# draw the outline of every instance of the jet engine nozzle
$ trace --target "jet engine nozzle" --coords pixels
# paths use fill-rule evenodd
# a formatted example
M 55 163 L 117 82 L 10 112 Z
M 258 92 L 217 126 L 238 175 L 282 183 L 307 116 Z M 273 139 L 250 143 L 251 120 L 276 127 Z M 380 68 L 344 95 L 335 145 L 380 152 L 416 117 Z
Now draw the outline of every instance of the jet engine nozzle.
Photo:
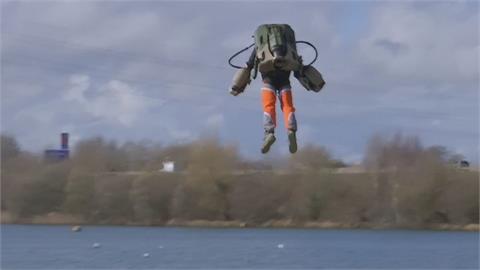
M 251 81 L 250 76 L 251 69 L 247 68 L 243 68 L 238 70 L 235 74 L 233 79 L 231 88 L 229 88 L 235 92 L 240 93 L 244 91 L 246 87 L 250 82 Z

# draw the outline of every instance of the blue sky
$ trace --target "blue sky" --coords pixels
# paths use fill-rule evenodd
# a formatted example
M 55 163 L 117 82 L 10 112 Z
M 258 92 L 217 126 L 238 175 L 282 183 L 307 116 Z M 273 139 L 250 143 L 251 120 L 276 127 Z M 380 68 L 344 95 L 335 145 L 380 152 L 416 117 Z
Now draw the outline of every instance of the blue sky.
M 295 29 L 297 39 L 311 41 L 319 50 L 319 58 L 315 65 L 324 75 L 328 85 L 319 93 L 306 92 L 292 76 L 292 83 L 299 127 L 298 138 L 300 146 L 310 143 L 326 146 L 336 157 L 353 162 L 361 160 L 367 140 L 375 133 L 417 135 L 426 146 L 438 144 L 465 155 L 469 160 L 478 161 L 479 141 L 479 24 L 478 3 L 474 1 L 390 2 L 345 1 L 323 2 L 250 2 L 74 1 L 4 1 L 1 5 L 1 131 L 15 136 L 25 150 L 38 151 L 58 145 L 58 134 L 63 131 L 71 132 L 73 141 L 97 135 L 121 141 L 148 139 L 166 144 L 190 141 L 206 134 L 216 134 L 226 143 L 235 143 L 244 155 L 251 158 L 262 158 L 259 149 L 263 134 L 259 78 L 243 94 L 234 98 L 227 93 L 235 70 L 226 64 L 229 56 L 253 42 L 251 36 L 258 25 L 265 23 L 288 23 Z M 283 123 L 279 122 L 277 141 L 269 157 L 288 152 Z M 298 46 L 305 59 L 312 59 L 312 50 Z M 240 63 L 248 57 L 246 53 L 237 59 Z

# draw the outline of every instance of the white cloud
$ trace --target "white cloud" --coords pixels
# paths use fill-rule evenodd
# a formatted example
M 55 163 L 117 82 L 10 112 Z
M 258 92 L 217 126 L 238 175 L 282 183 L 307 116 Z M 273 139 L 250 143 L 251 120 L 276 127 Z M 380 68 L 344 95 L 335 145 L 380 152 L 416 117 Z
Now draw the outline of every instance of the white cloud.
M 437 84 L 475 82 L 478 78 L 478 16 L 465 16 L 468 5 L 453 5 L 458 8 L 452 8 L 451 3 L 439 4 L 430 9 L 420 8 L 414 4 L 389 3 L 377 6 L 374 11 L 372 17 L 372 26 L 368 34 L 361 40 L 357 56 L 374 69 L 375 77 L 386 76 L 392 82 L 410 83 L 414 81 L 419 82 L 429 82 Z
M 138 117 L 141 113 L 145 112 L 149 105 L 149 101 L 138 92 L 127 84 L 116 80 L 111 80 L 106 86 L 99 89 L 99 95 L 92 100 L 91 106 L 87 107 L 87 110 L 96 116 L 104 118 L 108 120 L 115 121 L 127 126 L 131 125 Z
M 71 86 L 66 92 L 64 99 L 68 101 L 73 101 L 79 103 L 86 112 L 98 118 L 104 119 L 109 122 L 118 123 L 129 127 L 136 120 L 148 109 L 152 102 L 145 97 L 138 91 L 126 83 L 116 80 L 112 80 L 105 85 L 98 88 L 91 89 L 89 76 L 85 75 L 72 75 L 70 81 Z
M 217 113 L 218 114 L 213 114 L 207 117 L 206 124 L 207 127 L 211 129 L 217 129 L 221 128 L 224 124 L 225 118 L 223 114 Z
M 64 95 L 64 99 L 68 101 L 76 101 L 82 103 L 86 103 L 87 101 L 85 97 L 85 93 L 88 89 L 90 86 L 90 77 L 86 75 L 80 74 L 75 74 L 70 77 L 70 82 L 71 86 L 66 92 Z

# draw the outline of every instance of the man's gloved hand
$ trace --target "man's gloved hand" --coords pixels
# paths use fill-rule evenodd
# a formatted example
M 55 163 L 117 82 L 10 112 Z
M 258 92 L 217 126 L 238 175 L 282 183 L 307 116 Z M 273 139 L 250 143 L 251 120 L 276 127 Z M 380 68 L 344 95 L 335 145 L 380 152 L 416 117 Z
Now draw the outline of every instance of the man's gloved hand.
M 234 96 L 236 96 L 240 94 L 242 92 L 239 92 L 233 89 L 232 90 L 231 88 L 229 93 Z

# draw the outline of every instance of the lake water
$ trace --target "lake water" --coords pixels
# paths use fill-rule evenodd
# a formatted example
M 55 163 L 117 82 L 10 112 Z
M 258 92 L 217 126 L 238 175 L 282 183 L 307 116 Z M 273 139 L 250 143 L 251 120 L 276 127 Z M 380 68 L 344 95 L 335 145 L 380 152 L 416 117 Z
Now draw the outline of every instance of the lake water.
M 75 233 L 67 226 L 13 225 L 2 225 L 1 269 L 91 269 L 95 268 L 112 269 L 126 268 L 139 269 L 151 268 L 160 269 L 197 268 L 210 269 L 295 269 L 318 268 L 415 269 L 478 269 L 479 235 L 475 232 L 450 232 L 411 230 L 325 230 L 303 229 L 223 229 L 99 226 L 84 226 L 82 232 Z M 100 247 L 93 247 L 96 242 Z

